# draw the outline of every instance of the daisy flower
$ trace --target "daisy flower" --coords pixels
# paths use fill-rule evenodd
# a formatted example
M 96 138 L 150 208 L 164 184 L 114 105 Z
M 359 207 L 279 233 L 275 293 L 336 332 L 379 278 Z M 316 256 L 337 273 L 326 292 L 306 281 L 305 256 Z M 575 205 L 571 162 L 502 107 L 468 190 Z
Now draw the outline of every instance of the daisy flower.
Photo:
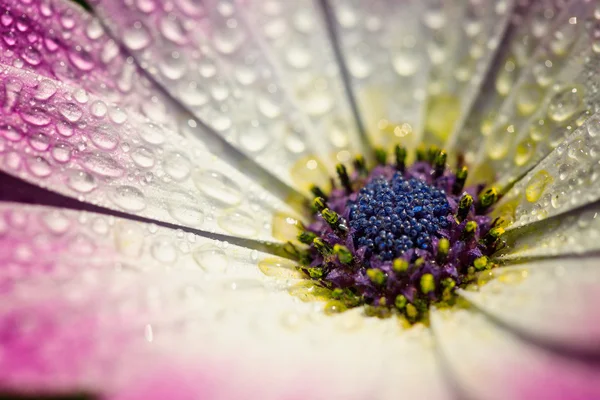
M 66 0 L 0 0 L 0 291 L 0 393 L 9 397 L 175 399 L 332 399 L 589 399 L 600 398 L 600 234 L 600 3 L 595 0 L 94 0 L 81 6 Z

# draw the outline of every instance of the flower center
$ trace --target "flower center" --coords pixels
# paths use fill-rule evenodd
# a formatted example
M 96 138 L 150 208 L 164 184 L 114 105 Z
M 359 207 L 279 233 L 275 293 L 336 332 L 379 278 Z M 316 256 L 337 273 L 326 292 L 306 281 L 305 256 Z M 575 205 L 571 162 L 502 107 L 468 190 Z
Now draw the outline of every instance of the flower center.
M 494 225 L 487 213 L 499 196 L 494 189 L 483 190 L 482 184 L 464 188 L 468 169 L 462 165 L 456 173 L 446 168 L 446 153 L 435 149 L 417 151 L 417 161 L 408 168 L 405 163 L 406 152 L 402 147 L 395 147 L 395 163 L 387 163 L 387 154 L 381 150 L 376 151 L 377 165 L 369 170 L 361 156 L 356 158 L 353 172 L 349 173 L 344 165 L 337 165 L 338 182 L 328 194 L 314 186 L 312 191 L 316 195 L 313 205 L 314 221 L 299 234 L 298 240 L 309 247 L 302 251 L 290 244 L 288 248 L 300 261 L 299 269 L 320 286 L 328 290 L 331 298 L 325 311 L 339 312 L 351 307 L 364 306 L 366 314 L 382 317 L 400 315 L 412 323 L 427 319 L 429 306 L 433 304 L 452 304 L 455 300 L 455 290 L 474 281 L 476 272 L 494 267 L 488 257 L 495 249 L 504 229 Z
M 447 217 L 450 212 L 450 207 L 444 191 L 415 178 L 405 179 L 402 173 L 396 172 L 390 181 L 382 177 L 377 177 L 360 189 L 356 202 L 351 202 L 350 211 L 350 226 L 354 233 L 354 243 L 357 248 L 366 247 L 372 256 L 385 261 L 392 260 L 412 248 L 427 249 L 431 247 L 432 236 L 439 237 L 442 230 L 448 228 L 449 224 Z

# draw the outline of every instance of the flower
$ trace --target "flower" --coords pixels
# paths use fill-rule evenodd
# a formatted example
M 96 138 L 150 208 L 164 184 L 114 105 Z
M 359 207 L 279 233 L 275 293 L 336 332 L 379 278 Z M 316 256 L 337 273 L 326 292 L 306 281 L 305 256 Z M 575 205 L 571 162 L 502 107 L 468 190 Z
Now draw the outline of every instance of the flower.
M 587 399 L 600 397 L 598 285 L 599 109 L 600 9 L 594 1 L 390 1 L 164 0 L 92 1 L 93 15 L 66 0 L 2 0 L 0 19 L 0 161 L 2 180 L 0 231 L 0 385 L 4 392 L 28 395 L 81 393 L 116 398 L 366 398 Z M 449 308 L 432 301 L 429 318 L 406 325 L 402 319 L 367 317 L 360 306 L 338 313 L 319 302 L 332 294 L 284 255 L 302 248 L 283 245 L 297 234 L 296 226 L 312 222 L 302 206 L 312 184 L 327 196 L 335 163 L 348 164 L 356 153 L 370 158 L 372 144 L 390 151 L 399 143 L 407 149 L 408 162 L 421 142 L 447 150 L 441 165 L 468 165 L 469 184 L 490 183 L 502 198 L 484 215 L 506 230 L 496 251 L 488 258 L 497 268 L 482 271 L 450 288 L 457 301 Z M 442 207 L 425 218 L 446 217 L 447 207 L 434 189 L 418 183 L 406 184 Z M 435 239 L 418 235 L 401 241 L 389 256 L 392 260 L 417 241 L 424 251 Z M 427 294 L 435 291 L 436 275 L 424 273 L 413 288 Z M 383 284 L 389 276 L 373 265 L 366 275 L 372 284 Z M 342 263 L 357 253 L 331 248 Z M 378 181 L 371 188 L 375 198 L 391 183 Z M 394 308 L 408 307 L 410 299 L 395 299 Z M 335 210 L 324 214 L 338 229 Z

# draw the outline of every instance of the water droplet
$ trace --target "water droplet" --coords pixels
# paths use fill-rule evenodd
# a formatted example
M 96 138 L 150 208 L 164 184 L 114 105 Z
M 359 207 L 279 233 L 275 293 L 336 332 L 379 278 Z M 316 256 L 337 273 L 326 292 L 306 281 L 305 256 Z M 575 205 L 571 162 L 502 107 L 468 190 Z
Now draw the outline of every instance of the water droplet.
M 148 143 L 155 145 L 159 145 L 163 143 L 165 139 L 164 134 L 162 129 L 157 126 L 153 124 L 149 123 L 143 128 L 139 132 L 142 139 Z
M 24 111 L 20 114 L 23 120 L 32 125 L 39 126 L 43 126 L 48 125 L 51 121 L 51 119 L 42 108 L 36 107 L 31 108 Z
M 61 163 L 65 163 L 71 160 L 71 148 L 68 144 L 64 143 L 58 143 L 54 145 L 51 151 L 51 154 L 55 161 Z
M 226 272 L 229 264 L 229 258 L 224 250 L 218 248 L 212 245 L 205 245 L 192 250 L 192 256 L 195 262 L 204 270 L 210 273 L 221 274 Z
M 126 46 L 132 50 L 140 50 L 146 47 L 150 44 L 151 40 L 150 34 L 147 28 L 140 22 L 136 21 L 131 27 L 124 32 L 123 37 L 123 41 Z
M 258 97 L 257 103 L 259 111 L 266 117 L 271 119 L 276 118 L 281 114 L 281 110 L 280 106 L 276 103 L 274 99 L 268 98 L 264 96 Z
M 229 29 L 223 29 L 215 32 L 213 39 L 213 43 L 215 48 L 220 52 L 227 55 L 232 54 L 236 51 L 243 42 L 245 38 L 243 34 L 240 29 L 236 28 L 231 28 Z
M 79 106 L 74 103 L 64 103 L 59 106 L 59 111 L 68 121 L 73 122 L 77 122 L 82 116 L 82 112 Z
M 294 262 L 280 258 L 276 258 L 268 258 L 263 260 L 258 263 L 258 266 L 261 272 L 270 277 L 275 277 L 283 279 L 301 279 L 304 277 L 303 274 L 296 269 L 296 265 Z
M 121 108 L 117 107 L 111 107 L 109 111 L 109 116 L 112 121 L 117 124 L 122 124 L 126 121 L 128 117 L 127 115 Z
M 530 115 L 537 110 L 541 103 L 543 99 L 544 93 L 541 88 L 537 85 L 531 84 L 523 84 L 519 89 L 518 93 L 516 97 L 516 106 L 518 111 L 522 116 L 526 116 Z
M 201 85 L 194 81 L 189 82 L 187 81 L 181 81 L 179 87 L 179 93 L 182 99 L 187 105 L 199 107 L 204 105 L 208 102 L 209 98 L 205 90 Z
M 10 125 L 3 125 L 5 126 L 0 126 L 0 134 L 4 137 L 10 141 L 16 142 L 21 140 L 24 136 L 22 131 Z
M 305 48 L 297 46 L 291 46 L 287 48 L 286 55 L 286 60 L 292 67 L 300 69 L 305 68 L 311 64 L 312 58 L 311 54 Z
M 249 125 L 248 127 L 240 131 L 238 140 L 241 146 L 246 150 L 255 153 L 257 153 L 265 149 L 269 143 L 272 139 L 268 133 L 265 126 L 255 125 Z
M 536 143 L 531 139 L 525 139 L 517 146 L 514 160 L 516 165 L 521 166 L 525 165 L 531 158 L 535 152 L 536 147 Z
M 189 63 L 186 55 L 178 52 L 179 51 L 174 51 L 164 50 L 161 59 L 162 61 L 158 65 L 159 69 L 163 76 L 168 79 L 175 80 L 182 78 L 185 73 L 186 73 Z
M 598 136 L 599 134 L 600 136 L 600 119 L 595 117 L 593 117 L 589 119 L 587 123 L 588 123 L 587 128 L 589 136 L 593 138 Z
M 72 64 L 77 68 L 82 71 L 91 71 L 95 65 L 92 57 L 90 53 L 81 49 L 80 51 L 72 51 L 68 53 L 68 57 Z
M 39 65 L 42 61 L 42 57 L 38 50 L 30 46 L 24 49 L 21 53 L 22 58 L 29 64 L 35 66 Z
M 548 116 L 553 120 L 557 122 L 564 122 L 571 118 L 583 105 L 583 88 L 580 86 L 576 87 L 568 87 L 560 91 L 553 96 L 548 107 Z
M 185 180 L 189 175 L 191 171 L 191 163 L 189 159 L 184 155 L 178 152 L 174 152 L 167 154 L 164 158 L 164 169 L 166 173 L 170 175 L 174 180 L 180 181 Z
M 186 43 L 187 41 L 186 33 L 182 23 L 175 15 L 166 15 L 161 18 L 160 23 L 160 30 L 164 37 L 173 42 L 181 45 Z
M 117 223 L 114 230 L 115 236 L 115 244 L 117 249 L 120 253 L 130 257 L 139 257 L 142 253 L 144 246 L 145 238 L 144 231 L 140 225 L 136 223 L 122 220 Z
M 138 189 L 132 186 L 119 186 L 112 191 L 109 196 L 114 203 L 118 206 L 126 210 L 131 211 L 139 211 L 143 210 L 146 206 L 146 202 L 144 194 Z
M 240 187 L 231 179 L 218 171 L 208 170 L 195 170 L 192 176 L 192 180 L 196 187 L 207 197 L 219 205 L 232 206 L 238 205 L 242 199 L 242 193 Z
M 172 263 L 177 260 L 178 255 L 176 247 L 173 244 L 170 239 L 166 238 L 158 238 L 152 243 L 151 248 L 151 253 L 154 258 L 158 261 L 164 263 Z
M 399 76 L 406 77 L 412 76 L 416 73 L 420 66 L 420 59 L 411 51 L 405 50 L 401 50 L 393 54 L 392 60 L 392 64 L 395 71 Z
M 526 197 L 527 201 L 532 203 L 536 202 L 540 199 L 548 185 L 553 182 L 553 178 L 546 170 L 541 170 L 534 174 L 529 181 L 525 190 Z
M 285 213 L 277 212 L 273 215 L 272 230 L 273 237 L 284 242 L 290 240 L 295 240 L 299 230 L 300 225 L 299 221 L 295 218 Z
M 140 147 L 135 149 L 131 152 L 130 156 L 137 166 L 144 168 L 150 168 L 155 165 L 155 160 L 154 155 L 152 150 L 145 147 Z
M 28 140 L 29 144 L 34 150 L 42 152 L 48 150 L 50 146 L 50 138 L 42 133 L 38 132 L 37 133 L 33 133 L 29 138 Z
M 27 165 L 31 173 L 36 176 L 43 178 L 48 176 L 52 173 L 52 169 L 50 163 L 43 157 L 38 156 L 36 157 L 29 157 L 27 160 Z
M 505 62 L 503 67 L 498 74 L 496 78 L 495 84 L 496 90 L 501 96 L 506 96 L 511 90 L 518 75 L 518 70 L 514 58 L 509 57 Z
M 258 233 L 258 225 L 251 215 L 244 212 L 230 212 L 218 218 L 219 226 L 229 233 L 246 237 L 255 238 Z
M 52 81 L 45 79 L 40 82 L 38 86 L 34 97 L 39 100 L 47 100 L 55 94 L 57 90 L 56 84 Z
M 290 171 L 291 178 L 298 188 L 308 191 L 311 185 L 316 185 L 326 190 L 330 187 L 330 183 L 327 177 L 328 173 L 323 163 L 319 161 L 316 157 L 307 156 L 300 159 L 293 165 Z
M 57 235 L 61 235 L 67 232 L 71 224 L 71 222 L 67 216 L 63 212 L 59 211 L 52 211 L 41 214 L 42 221 L 49 231 Z
M 105 154 L 97 153 L 88 153 L 81 158 L 81 163 L 84 167 L 90 171 L 102 176 L 108 177 L 115 178 L 122 176 L 124 172 L 123 168 L 114 160 L 109 156 Z
M 97 183 L 95 177 L 85 171 L 71 170 L 67 174 L 67 185 L 72 189 L 81 193 L 87 193 L 92 191 L 97 187 Z
M 113 131 L 111 127 L 106 125 L 101 125 L 103 126 L 98 126 L 91 129 L 88 134 L 93 144 L 99 148 L 105 150 L 112 150 L 116 148 L 119 143 L 119 137 L 117 133 Z
M 504 158 L 507 154 L 513 139 L 516 135 L 515 134 L 514 125 L 511 124 L 498 127 L 489 137 L 486 145 L 486 149 L 489 157 L 494 160 L 498 160 Z
M 198 227 L 204 223 L 205 216 L 204 211 L 200 208 L 198 199 L 193 196 L 180 192 L 169 193 L 167 203 L 169 214 L 177 221 L 187 226 Z

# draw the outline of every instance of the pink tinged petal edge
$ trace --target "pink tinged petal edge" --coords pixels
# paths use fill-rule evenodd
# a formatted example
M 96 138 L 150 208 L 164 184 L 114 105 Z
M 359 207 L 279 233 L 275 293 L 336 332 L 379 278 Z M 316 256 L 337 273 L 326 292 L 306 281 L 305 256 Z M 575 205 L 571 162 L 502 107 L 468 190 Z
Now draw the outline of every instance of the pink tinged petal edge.
M 318 155 L 323 160 L 330 159 L 331 145 L 322 140 L 328 130 L 314 125 L 304 112 L 289 98 L 287 81 L 282 78 L 264 47 L 249 29 L 245 7 L 238 7 L 235 1 L 206 1 L 201 3 L 185 0 L 173 2 L 166 7 L 162 1 L 129 3 L 99 0 L 93 2 L 95 9 L 114 35 L 121 38 L 141 66 L 175 98 L 187 107 L 192 113 L 240 150 L 290 185 L 295 184 L 292 167 L 305 157 Z
M 122 109 L 118 120 L 93 115 L 93 107 L 100 99 L 90 94 L 83 100 L 77 100 L 77 89 L 26 71 L 0 65 L 2 77 L 0 100 L 4 120 L 0 128 L 0 168 L 10 174 L 82 201 L 157 220 L 233 236 L 276 241 L 271 235 L 271 219 L 274 212 L 280 210 L 295 215 L 286 204 L 269 194 L 260 186 L 226 164 L 195 141 L 186 139 L 138 114 Z
M 351 312 L 336 316 L 324 316 L 318 304 L 300 302 L 286 291 L 297 282 L 293 263 L 254 251 L 165 228 L 98 214 L 0 202 L 0 248 L 14 247 L 3 254 L 0 282 L 3 298 L 0 304 L 0 337 L 3 341 L 0 359 L 0 383 L 4 389 L 53 390 L 86 390 L 108 395 L 128 394 L 134 397 L 166 385 L 165 390 L 171 390 L 173 382 L 195 381 L 189 391 L 195 393 L 206 389 L 203 378 L 219 382 L 217 398 L 245 397 L 241 393 L 256 393 L 259 398 L 279 398 L 300 395 L 310 398 L 365 398 L 396 399 L 399 392 L 415 398 L 446 398 L 448 393 L 436 365 L 429 331 L 424 326 L 405 331 L 393 320 L 364 319 L 360 312 Z
M 600 398 L 600 366 L 596 361 L 589 362 L 545 350 L 531 343 L 522 341 L 488 320 L 480 313 L 462 309 L 463 310 L 435 310 L 432 317 L 432 326 L 441 355 L 448 364 L 451 379 L 455 380 L 458 386 L 468 398 L 485 400 L 526 399 L 538 398 L 543 399 L 562 399 L 579 400 Z
M 26 2 L 7 0 L 1 0 L 0 7 L 3 11 L 0 23 L 0 63 L 35 72 L 40 75 L 84 89 L 74 93 L 76 100 L 85 98 L 90 93 L 100 97 L 105 101 L 96 102 L 91 112 L 99 117 L 106 115 L 110 118 L 118 120 L 121 112 L 119 107 L 126 107 L 152 118 L 156 123 L 168 124 L 171 129 L 176 129 L 177 118 L 172 118 L 175 112 L 169 101 L 158 92 L 155 86 L 142 75 L 137 65 L 122 52 L 120 45 L 105 32 L 100 21 L 69 1 L 57 0 L 34 0 Z M 52 93 L 49 86 L 48 95 Z M 118 105 L 111 104 L 118 101 Z
M 600 272 L 597 258 L 567 258 L 531 262 L 517 266 L 499 269 L 490 274 L 491 281 L 487 283 L 476 292 L 461 291 L 460 295 L 484 311 L 497 318 L 504 323 L 536 340 L 578 352 L 600 355 L 600 311 L 597 306 L 600 302 Z

